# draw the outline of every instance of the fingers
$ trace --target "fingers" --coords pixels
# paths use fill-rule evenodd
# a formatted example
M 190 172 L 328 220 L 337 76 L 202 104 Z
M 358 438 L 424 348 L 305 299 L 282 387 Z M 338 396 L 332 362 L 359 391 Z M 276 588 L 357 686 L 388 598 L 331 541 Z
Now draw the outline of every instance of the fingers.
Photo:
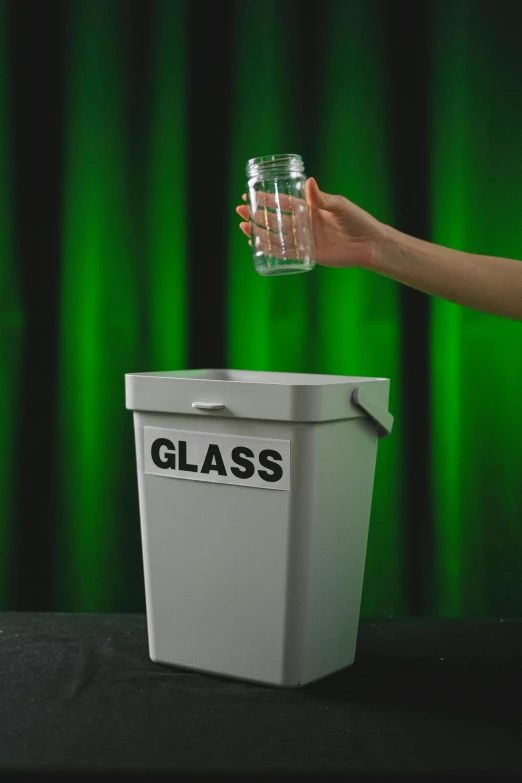
M 299 233 L 292 231 L 287 233 L 270 231 L 263 227 L 249 221 L 242 221 L 239 225 L 240 230 L 249 238 L 248 243 L 251 247 L 254 242 L 255 251 L 260 254 L 269 257 L 273 257 L 289 259 L 298 259 L 303 257 L 305 250 L 299 248 L 302 245 L 306 246 L 307 239 L 301 237 Z
M 277 230 L 282 220 L 293 217 L 294 212 L 280 213 L 277 211 L 273 211 L 267 207 L 258 206 L 253 216 L 253 220 L 258 224 Z M 245 220 L 250 220 L 251 216 L 250 207 L 245 205 L 235 207 L 237 214 Z
M 253 191 L 250 196 L 253 208 L 265 207 L 275 211 L 283 211 L 290 212 L 295 211 L 300 207 L 302 208 L 307 206 L 305 198 L 297 195 L 293 195 L 282 192 L 274 193 L 270 193 L 263 191 Z
M 334 214 L 339 214 L 346 209 L 347 200 L 343 196 L 330 194 L 320 190 L 315 178 L 311 177 L 306 180 L 303 196 L 287 194 L 283 192 L 271 193 L 253 190 L 250 195 L 252 206 L 256 212 L 261 209 L 277 212 L 295 213 L 310 206 L 328 211 Z M 248 206 L 237 207 L 238 214 L 245 219 L 249 219 Z M 261 219 L 256 215 L 254 220 L 263 225 L 267 218 Z M 243 193 L 242 199 L 247 202 L 247 196 Z
M 309 229 L 305 226 L 295 225 L 291 231 L 285 232 L 272 232 L 260 227 L 255 224 L 251 224 L 251 238 L 254 244 L 255 250 L 267 256 L 280 258 L 295 259 L 303 258 L 307 253 L 310 246 L 310 236 Z
M 252 189 L 248 195 L 242 194 L 242 200 L 247 202 L 236 207 L 236 212 L 242 220 L 239 225 L 240 230 L 249 238 L 249 243 L 254 249 L 254 253 L 278 258 L 295 259 L 302 258 L 309 244 L 309 237 L 303 235 L 308 232 L 308 222 L 299 220 L 300 213 L 309 210 L 303 187 L 302 196 L 279 192 L 273 193 Z
M 308 202 L 311 206 L 318 208 L 320 207 L 320 191 L 317 184 L 316 180 L 312 177 L 307 179 L 305 186 L 305 191 Z
M 282 223 L 274 213 L 268 213 L 267 211 L 259 209 L 254 216 L 252 222 L 260 227 L 270 231 L 277 232 L 284 229 L 281 223 Z M 248 235 L 250 235 L 250 210 L 248 206 L 238 206 L 236 209 L 237 214 L 245 221 L 240 223 L 240 227 L 243 232 L 246 233 L 245 226 L 249 226 Z
M 253 243 L 254 251 L 256 254 L 274 258 L 291 259 L 295 260 L 303 257 L 303 252 L 300 252 L 299 248 L 292 243 L 281 242 L 281 236 L 269 234 L 268 232 L 259 232 L 255 231 L 249 243 Z
M 236 207 L 236 211 L 239 216 L 243 218 L 243 220 L 249 220 L 250 218 L 250 212 L 249 207 L 245 205 L 241 205 L 241 206 Z
M 293 213 L 279 213 L 269 212 L 267 208 L 259 208 L 251 217 L 252 222 L 257 226 L 261 228 L 274 233 L 285 234 L 290 232 L 294 229 L 296 221 L 296 215 Z
M 312 177 L 306 181 L 305 190 L 308 203 L 313 207 L 325 210 L 337 215 L 346 209 L 346 199 L 342 196 L 325 193 L 320 190 L 315 179 Z
M 248 203 L 236 207 L 236 212 L 245 220 L 250 220 L 250 208 L 253 212 L 253 219 L 261 225 L 268 226 L 274 230 L 278 230 L 279 226 L 280 220 L 284 220 L 284 215 L 292 216 L 308 209 L 308 205 L 306 199 L 299 196 L 282 192 L 273 193 L 252 189 L 250 192 L 250 200 L 244 193 L 241 198 Z M 274 220 L 270 215 L 275 215 Z
M 272 212 L 266 207 L 258 208 L 251 219 L 250 210 L 248 206 L 238 206 L 236 209 L 237 214 L 246 221 L 250 220 L 260 227 L 273 232 L 286 233 L 295 230 L 295 225 L 297 216 L 294 212 Z M 307 205 L 298 207 L 297 214 L 302 209 L 308 209 Z

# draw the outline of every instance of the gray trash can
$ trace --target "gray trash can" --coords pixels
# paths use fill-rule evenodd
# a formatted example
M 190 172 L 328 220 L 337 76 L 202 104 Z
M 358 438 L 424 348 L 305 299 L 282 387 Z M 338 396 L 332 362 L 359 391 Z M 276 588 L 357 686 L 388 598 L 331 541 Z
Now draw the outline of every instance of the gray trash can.
M 393 418 L 388 411 L 390 379 L 358 377 L 224 370 L 191 371 L 126 374 L 126 407 L 134 412 L 138 480 L 150 658 L 155 662 L 277 686 L 301 686 L 354 663 L 378 439 L 391 433 Z

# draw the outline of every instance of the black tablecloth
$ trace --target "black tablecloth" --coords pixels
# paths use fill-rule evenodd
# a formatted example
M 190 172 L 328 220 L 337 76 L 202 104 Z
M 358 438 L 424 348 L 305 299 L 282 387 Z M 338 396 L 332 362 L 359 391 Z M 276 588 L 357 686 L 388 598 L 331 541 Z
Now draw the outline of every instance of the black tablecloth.
M 435 773 L 441 777 L 451 773 L 522 774 L 522 619 L 460 620 L 401 618 L 361 619 L 355 665 L 301 689 L 270 688 L 154 664 L 148 658 L 145 616 L 131 615 L 0 613 L 0 770 L 110 771 L 165 772 L 288 773 Z

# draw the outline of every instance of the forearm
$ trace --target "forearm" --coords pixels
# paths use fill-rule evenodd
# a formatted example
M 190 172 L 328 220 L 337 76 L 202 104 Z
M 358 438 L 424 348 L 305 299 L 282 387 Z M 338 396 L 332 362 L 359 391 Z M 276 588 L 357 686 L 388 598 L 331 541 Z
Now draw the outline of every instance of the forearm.
M 522 321 L 522 262 L 512 259 L 479 255 L 455 250 L 409 236 L 390 227 L 386 227 L 385 237 L 379 246 L 371 266 L 371 270 L 428 294 L 486 313 Z

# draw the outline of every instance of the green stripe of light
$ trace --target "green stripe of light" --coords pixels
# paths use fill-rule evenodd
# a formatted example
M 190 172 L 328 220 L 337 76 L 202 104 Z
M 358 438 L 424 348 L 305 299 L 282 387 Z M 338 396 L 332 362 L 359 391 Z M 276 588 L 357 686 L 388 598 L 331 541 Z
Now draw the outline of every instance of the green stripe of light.
M 230 192 L 228 291 L 227 360 L 229 367 L 242 369 L 296 371 L 305 369 L 308 349 L 307 275 L 263 279 L 254 270 L 250 246 L 238 229 L 239 219 L 234 211 L 245 189 L 245 166 L 247 159 L 262 155 L 300 151 L 294 148 L 296 140 L 292 125 L 295 121 L 287 100 L 291 93 L 285 43 L 286 32 L 281 21 L 281 5 L 273 0 L 263 3 L 261 14 L 259 4 L 250 0 L 246 0 L 236 5 L 234 38 L 236 45 L 233 70 L 232 147 L 230 151 Z M 259 44 L 252 46 L 252 35 Z
M 433 390 L 433 493 L 436 517 L 437 613 L 441 615 L 475 615 L 516 614 L 520 599 L 520 559 L 522 555 L 522 508 L 520 463 L 522 378 L 522 324 L 481 313 L 434 299 L 432 328 Z M 482 5 L 468 1 L 457 4 L 446 2 L 436 5 L 433 105 L 433 241 L 470 252 L 522 258 L 521 208 L 522 155 L 519 135 L 513 130 L 522 127 L 522 104 L 514 74 L 520 70 L 519 46 L 509 46 L 500 18 L 493 24 Z
M 186 363 L 186 295 L 187 281 L 186 258 L 187 191 L 185 115 L 187 111 L 184 74 L 186 51 L 186 18 L 185 3 L 162 0 L 157 5 L 157 41 L 155 47 L 154 75 L 149 167 L 148 228 L 148 290 L 146 294 L 149 301 L 148 330 L 150 337 L 148 356 L 148 368 L 156 371 L 181 369 Z
M 13 210 L 12 189 L 9 74 L 5 0 L 0 0 L 0 463 L 2 467 L 0 473 L 0 607 L 9 608 L 11 576 L 11 565 L 10 548 L 12 544 L 11 532 L 15 522 L 13 501 L 15 437 L 18 413 L 17 404 L 19 394 L 21 346 L 24 319 L 20 299 L 12 232 Z
M 119 578 L 126 537 L 119 541 L 117 526 L 129 488 L 122 485 L 123 452 L 133 448 L 130 421 L 124 407 L 123 374 L 133 367 L 137 338 L 137 297 L 130 214 L 128 207 L 129 170 L 125 152 L 125 87 L 121 33 L 123 25 L 118 4 L 98 0 L 80 1 L 70 4 L 70 44 L 67 69 L 66 135 L 64 201 L 63 267 L 61 293 L 60 376 L 60 499 L 64 522 L 61 557 L 64 566 L 63 579 L 57 574 L 61 606 L 82 611 L 102 610 L 108 606 Z
M 315 368 L 317 372 L 390 378 L 390 409 L 396 419 L 392 438 L 380 441 L 375 481 L 362 608 L 363 615 L 399 613 L 403 610 L 400 527 L 401 521 L 400 487 L 401 481 L 402 421 L 400 378 L 400 321 L 397 284 L 385 278 L 360 269 L 341 270 L 321 267 L 313 272 L 318 290 Z M 315 173 L 320 187 L 327 192 L 342 194 L 386 223 L 393 222 L 389 153 L 386 134 L 385 75 L 378 21 L 372 4 L 360 0 L 356 2 L 332 4 L 328 25 L 330 36 L 325 50 L 327 58 L 324 85 L 323 125 L 320 134 L 320 163 Z

